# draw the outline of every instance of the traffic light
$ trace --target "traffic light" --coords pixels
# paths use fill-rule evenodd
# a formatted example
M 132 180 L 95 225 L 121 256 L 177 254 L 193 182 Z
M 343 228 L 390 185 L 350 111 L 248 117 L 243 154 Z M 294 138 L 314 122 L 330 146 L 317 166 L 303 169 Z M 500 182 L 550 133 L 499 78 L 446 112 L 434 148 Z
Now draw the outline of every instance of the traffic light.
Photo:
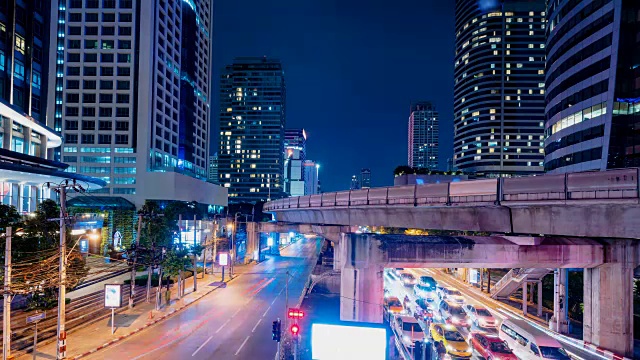
M 295 319 L 299 319 L 303 317 L 304 316 L 304 312 L 301 310 L 297 308 L 289 308 L 288 313 L 288 318 Z
M 290 329 L 291 331 L 292 336 L 296 337 L 297 335 L 298 337 L 300 329 L 299 326 L 297 324 L 293 324 Z
M 280 320 L 275 320 L 277 321 L 273 321 L 272 326 L 272 339 L 278 342 L 280 342 L 281 336 L 281 324 Z

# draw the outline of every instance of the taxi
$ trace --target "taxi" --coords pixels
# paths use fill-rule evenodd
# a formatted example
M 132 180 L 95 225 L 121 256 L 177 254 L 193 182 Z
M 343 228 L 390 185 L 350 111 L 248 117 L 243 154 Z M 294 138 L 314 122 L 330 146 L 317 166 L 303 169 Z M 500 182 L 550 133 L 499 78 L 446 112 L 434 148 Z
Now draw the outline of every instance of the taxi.
M 446 354 L 455 359 L 469 359 L 472 355 L 472 348 L 467 343 L 462 335 L 460 334 L 455 326 L 450 324 L 440 324 L 432 323 L 430 327 L 430 334 L 435 344 L 436 343 L 441 343 L 444 347 L 446 351 Z

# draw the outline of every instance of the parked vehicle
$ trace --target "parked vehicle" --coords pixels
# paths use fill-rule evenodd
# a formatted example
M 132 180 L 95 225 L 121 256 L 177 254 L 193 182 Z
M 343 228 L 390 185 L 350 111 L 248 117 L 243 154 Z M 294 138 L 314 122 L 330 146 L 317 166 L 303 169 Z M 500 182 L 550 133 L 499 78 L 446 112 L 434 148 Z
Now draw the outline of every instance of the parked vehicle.
M 469 337 L 470 341 L 469 342 L 474 352 L 487 360 L 519 360 L 512 351 L 504 340 L 500 339 L 498 335 L 476 332 L 472 332 Z
M 505 340 L 513 352 L 518 358 L 523 360 L 536 359 L 570 360 L 571 358 L 558 341 L 545 333 L 528 324 L 525 320 L 507 319 L 502 322 L 498 334 L 500 339 Z
M 476 305 L 468 304 L 462 307 L 467 314 L 471 322 L 477 327 L 486 329 L 491 328 L 496 328 L 497 324 L 496 320 L 488 309 L 484 307 Z

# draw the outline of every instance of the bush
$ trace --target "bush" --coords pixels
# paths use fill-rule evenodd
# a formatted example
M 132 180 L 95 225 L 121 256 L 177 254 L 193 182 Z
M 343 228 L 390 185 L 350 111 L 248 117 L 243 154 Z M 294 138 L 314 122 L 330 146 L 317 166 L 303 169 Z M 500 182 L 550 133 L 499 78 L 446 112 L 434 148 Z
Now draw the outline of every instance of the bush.
M 58 303 L 58 297 L 57 292 L 53 289 L 48 289 L 43 293 L 34 293 L 27 299 L 27 303 L 25 311 L 40 310 L 48 310 L 56 307 Z M 69 304 L 72 300 L 69 298 L 65 298 L 65 304 Z
M 147 274 L 143 274 L 145 275 L 138 276 L 136 277 L 135 284 L 138 286 L 146 286 L 148 277 Z M 157 286 L 158 282 L 158 276 L 157 274 L 153 274 L 151 279 L 152 283 L 152 286 Z M 167 285 L 167 281 L 171 283 L 175 282 L 174 281 L 173 279 L 166 280 L 168 279 L 167 278 L 163 276 L 162 286 L 166 286 Z M 123 283 L 128 285 L 131 283 L 130 279 L 126 279 Z

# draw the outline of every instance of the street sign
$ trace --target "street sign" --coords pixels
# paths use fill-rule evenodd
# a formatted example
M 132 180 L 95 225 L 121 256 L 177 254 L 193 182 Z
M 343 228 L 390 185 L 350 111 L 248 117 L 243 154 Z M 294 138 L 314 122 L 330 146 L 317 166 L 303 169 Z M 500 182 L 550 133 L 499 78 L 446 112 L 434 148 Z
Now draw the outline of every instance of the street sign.
M 46 312 L 42 312 L 31 316 L 29 316 L 26 318 L 26 322 L 27 324 L 37 322 L 46 318 Z
M 118 308 L 122 306 L 122 293 L 121 288 L 122 290 L 121 284 L 105 284 L 104 304 L 105 308 Z
M 219 265 L 222 266 L 227 266 L 228 264 L 229 258 L 229 254 L 225 253 L 220 253 L 219 256 Z

